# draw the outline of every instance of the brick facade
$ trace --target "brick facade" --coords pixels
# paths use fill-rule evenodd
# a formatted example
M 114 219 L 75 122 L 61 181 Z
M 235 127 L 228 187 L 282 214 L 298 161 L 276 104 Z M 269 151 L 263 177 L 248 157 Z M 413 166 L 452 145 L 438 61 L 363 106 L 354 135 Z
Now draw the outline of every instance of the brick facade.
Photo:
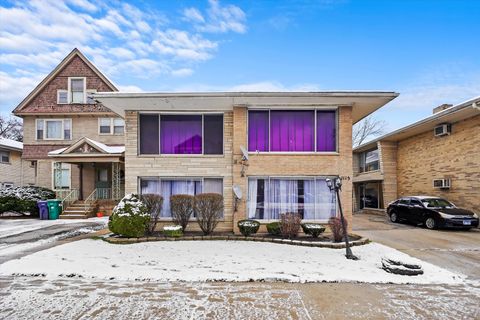
M 0 163 L 0 186 L 4 183 L 13 183 L 15 186 L 32 185 L 35 183 L 35 170 L 30 161 L 24 160 L 21 157 L 21 152 L 19 151 L 5 150 L 0 147 L 0 151 L 4 151 L 9 152 L 9 163 Z
M 452 124 L 452 135 L 441 137 L 435 137 L 431 131 L 398 142 L 397 170 L 398 188 L 398 196 L 422 194 L 444 197 L 459 206 L 476 211 L 480 208 L 480 115 Z M 433 181 L 437 178 L 451 178 L 451 188 L 444 190 L 433 188 Z

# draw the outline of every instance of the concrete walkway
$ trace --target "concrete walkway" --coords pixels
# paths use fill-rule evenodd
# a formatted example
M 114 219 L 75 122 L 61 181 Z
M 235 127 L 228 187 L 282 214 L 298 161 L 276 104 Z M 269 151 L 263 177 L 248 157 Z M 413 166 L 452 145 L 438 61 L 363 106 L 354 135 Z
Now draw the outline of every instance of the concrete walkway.
M 480 280 L 480 229 L 473 229 L 469 231 L 447 230 L 427 230 L 426 228 L 400 223 L 392 223 L 386 217 L 374 215 L 362 214 L 356 214 L 353 218 L 353 232 L 366 237 L 374 241 L 397 249 L 410 255 L 452 271 L 463 273 L 471 279 Z

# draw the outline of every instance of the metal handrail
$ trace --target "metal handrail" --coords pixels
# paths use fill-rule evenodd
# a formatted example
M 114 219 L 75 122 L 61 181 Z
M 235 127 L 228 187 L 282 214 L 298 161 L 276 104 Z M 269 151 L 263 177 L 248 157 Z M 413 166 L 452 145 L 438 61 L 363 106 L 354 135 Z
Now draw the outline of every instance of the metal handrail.
M 97 189 L 94 189 L 90 195 L 84 200 L 84 213 L 87 214 L 88 210 L 91 206 L 97 199 Z
M 72 189 L 62 200 L 61 205 L 64 211 L 69 206 L 79 199 L 79 190 L 75 189 Z

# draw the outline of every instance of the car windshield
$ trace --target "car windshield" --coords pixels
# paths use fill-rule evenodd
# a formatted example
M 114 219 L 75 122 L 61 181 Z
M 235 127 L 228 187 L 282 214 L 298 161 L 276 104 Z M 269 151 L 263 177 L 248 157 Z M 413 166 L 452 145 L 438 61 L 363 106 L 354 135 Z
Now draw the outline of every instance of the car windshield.
M 421 200 L 425 207 L 444 208 L 453 208 L 454 206 L 453 204 L 448 201 L 444 199 L 438 198 L 432 198 L 430 199 L 423 199 Z

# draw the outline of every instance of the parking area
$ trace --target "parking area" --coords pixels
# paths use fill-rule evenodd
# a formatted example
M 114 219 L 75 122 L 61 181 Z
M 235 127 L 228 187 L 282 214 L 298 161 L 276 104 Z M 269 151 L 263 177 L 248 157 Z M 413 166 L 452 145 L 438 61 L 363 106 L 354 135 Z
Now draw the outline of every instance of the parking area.
M 480 279 L 480 231 L 478 228 L 469 231 L 447 230 L 428 230 L 422 227 L 401 223 L 393 223 L 388 220 L 386 216 L 366 214 L 356 214 L 353 218 L 353 231 L 374 241 L 394 248 L 413 256 L 450 270 L 463 273 L 473 279 Z

